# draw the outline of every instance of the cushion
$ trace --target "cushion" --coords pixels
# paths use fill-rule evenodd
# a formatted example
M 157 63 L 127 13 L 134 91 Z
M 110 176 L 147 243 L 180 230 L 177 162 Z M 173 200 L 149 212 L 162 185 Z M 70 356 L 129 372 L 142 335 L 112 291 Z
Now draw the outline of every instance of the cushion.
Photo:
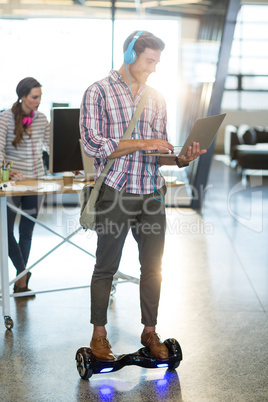
M 247 125 L 242 125 L 238 127 L 237 134 L 238 139 L 240 144 L 253 145 L 255 145 L 257 141 L 257 136 L 256 132 L 254 128 Z
M 256 142 L 259 143 L 268 143 L 268 128 L 266 127 L 257 127 L 255 128 L 256 136 Z

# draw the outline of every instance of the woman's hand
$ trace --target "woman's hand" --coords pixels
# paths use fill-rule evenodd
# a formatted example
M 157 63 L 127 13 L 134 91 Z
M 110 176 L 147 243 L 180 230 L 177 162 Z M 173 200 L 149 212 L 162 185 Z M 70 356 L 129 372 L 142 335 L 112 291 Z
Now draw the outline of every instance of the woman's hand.
M 23 180 L 24 178 L 23 174 L 21 172 L 14 170 L 13 170 L 9 172 L 9 176 L 10 180 L 19 181 Z

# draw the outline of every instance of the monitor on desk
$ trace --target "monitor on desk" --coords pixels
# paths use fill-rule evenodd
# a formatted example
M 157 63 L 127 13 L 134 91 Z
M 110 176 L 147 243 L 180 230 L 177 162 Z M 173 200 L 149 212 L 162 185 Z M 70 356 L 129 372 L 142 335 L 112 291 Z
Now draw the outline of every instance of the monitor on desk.
M 50 148 L 49 169 L 51 173 L 61 173 L 67 171 L 75 171 L 84 170 L 86 180 L 91 180 L 93 177 L 93 158 L 88 158 L 91 162 L 84 165 L 81 153 L 79 120 L 80 110 L 79 108 L 60 107 L 60 108 L 51 108 L 51 121 L 50 144 Z

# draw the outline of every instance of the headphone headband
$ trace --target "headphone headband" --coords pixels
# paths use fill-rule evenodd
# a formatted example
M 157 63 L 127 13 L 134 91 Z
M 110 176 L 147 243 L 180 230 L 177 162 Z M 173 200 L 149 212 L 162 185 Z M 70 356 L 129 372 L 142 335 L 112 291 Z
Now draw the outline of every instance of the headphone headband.
M 135 43 L 138 39 L 143 33 L 145 31 L 138 31 L 133 38 L 129 44 L 127 49 L 125 53 L 124 54 L 124 62 L 127 64 L 133 64 L 136 60 L 137 56 L 136 53 L 133 48 L 134 48 Z

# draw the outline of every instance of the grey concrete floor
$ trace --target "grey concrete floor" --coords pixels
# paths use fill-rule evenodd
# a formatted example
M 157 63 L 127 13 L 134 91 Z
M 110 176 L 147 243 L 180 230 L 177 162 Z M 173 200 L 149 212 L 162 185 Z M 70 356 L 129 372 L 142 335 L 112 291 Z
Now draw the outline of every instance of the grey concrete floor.
M 14 328 L 8 331 L 0 321 L 0 400 L 5 402 L 24 401 L 158 401 L 213 402 L 246 401 L 263 402 L 268 400 L 268 250 L 267 245 L 268 223 L 267 211 L 268 197 L 268 179 L 257 177 L 250 178 L 247 187 L 242 187 L 237 173 L 218 158 L 213 164 L 202 210 L 198 212 L 187 209 L 167 209 L 168 224 L 163 262 L 163 280 L 157 331 L 163 340 L 172 336 L 179 341 L 183 352 L 183 360 L 175 372 L 162 369 L 146 369 L 135 366 L 126 367 L 117 372 L 94 375 L 87 381 L 80 379 L 75 365 L 75 354 L 78 347 L 90 345 L 91 329 L 89 322 L 89 284 L 95 259 L 70 245 L 64 245 L 33 268 L 30 287 L 39 292 L 34 299 L 11 298 L 11 315 L 14 321 Z M 118 284 L 109 308 L 108 336 L 115 353 L 127 353 L 139 350 L 141 330 L 138 285 L 130 283 Z M 44 206 L 39 218 L 64 235 L 77 227 L 78 207 L 55 208 Z M 36 226 L 29 265 L 61 240 Z M 135 241 L 129 235 L 120 266 L 122 272 L 136 277 L 140 274 Z M 81 231 L 74 238 L 74 242 L 94 254 L 96 245 L 95 233 Z M 54 289 L 82 286 L 78 289 L 58 291 Z M 10 264 L 10 278 L 14 277 L 14 268 Z

